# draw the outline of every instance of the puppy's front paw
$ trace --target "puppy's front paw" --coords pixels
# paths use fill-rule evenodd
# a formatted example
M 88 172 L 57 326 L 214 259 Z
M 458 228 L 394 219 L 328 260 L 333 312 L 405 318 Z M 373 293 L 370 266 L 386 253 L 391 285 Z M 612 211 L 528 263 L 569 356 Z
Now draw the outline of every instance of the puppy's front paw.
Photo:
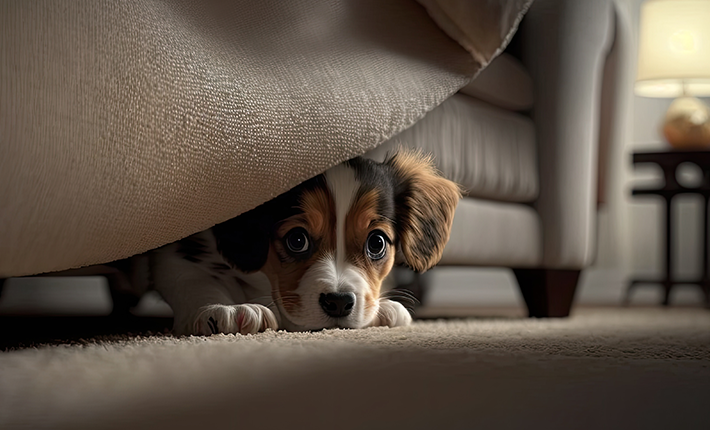
M 263 305 L 254 304 L 224 305 L 217 304 L 205 306 L 199 310 L 193 326 L 193 334 L 208 335 L 219 333 L 232 334 L 240 333 L 243 334 L 253 334 L 264 331 L 269 328 L 274 330 L 278 329 L 278 323 L 274 313 Z
M 391 327 L 404 326 L 411 324 L 412 318 L 410 314 L 407 310 L 401 303 L 386 299 L 381 299 L 377 316 L 372 324 L 375 326 L 387 326 Z

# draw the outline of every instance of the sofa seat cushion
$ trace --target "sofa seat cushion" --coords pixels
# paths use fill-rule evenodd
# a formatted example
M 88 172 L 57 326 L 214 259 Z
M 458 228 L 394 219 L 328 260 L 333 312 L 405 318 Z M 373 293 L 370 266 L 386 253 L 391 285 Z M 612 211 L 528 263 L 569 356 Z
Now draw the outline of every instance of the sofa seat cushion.
M 457 208 L 449 241 L 445 248 L 440 265 L 477 265 L 511 267 L 535 267 L 542 262 L 542 230 L 539 215 L 530 205 L 490 201 L 463 197 Z
M 478 76 L 460 90 L 460 92 L 505 109 L 517 111 L 523 111 L 530 110 L 533 106 L 533 84 L 531 76 L 519 60 L 509 54 L 503 53 L 492 61 Z
M 386 154 L 399 146 L 419 148 L 434 155 L 436 164 L 446 177 L 460 184 L 468 196 L 512 202 L 532 202 L 537 198 L 539 185 L 534 126 L 529 117 L 497 108 L 466 95 L 455 94 L 411 127 L 368 154 L 372 157 L 381 160 L 385 158 Z

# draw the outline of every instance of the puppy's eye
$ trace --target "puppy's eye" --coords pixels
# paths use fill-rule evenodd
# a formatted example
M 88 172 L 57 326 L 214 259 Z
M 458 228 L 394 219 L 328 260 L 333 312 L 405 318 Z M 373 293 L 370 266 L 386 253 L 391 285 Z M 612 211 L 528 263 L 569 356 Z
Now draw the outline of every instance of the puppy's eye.
M 308 234 L 304 229 L 299 227 L 293 229 L 288 232 L 285 238 L 286 245 L 289 251 L 296 254 L 300 254 L 308 251 L 310 245 L 309 241 Z
M 379 230 L 373 230 L 368 237 L 365 247 L 365 250 L 368 257 L 373 260 L 380 260 L 385 256 L 387 248 L 387 243 L 388 241 L 385 234 Z

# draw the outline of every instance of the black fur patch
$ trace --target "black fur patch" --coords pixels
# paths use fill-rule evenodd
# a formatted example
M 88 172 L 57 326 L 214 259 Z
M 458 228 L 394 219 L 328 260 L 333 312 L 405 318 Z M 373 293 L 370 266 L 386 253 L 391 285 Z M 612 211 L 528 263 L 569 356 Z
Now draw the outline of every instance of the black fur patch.
M 178 246 L 177 251 L 178 253 L 182 254 L 183 258 L 189 261 L 193 262 L 198 263 L 202 261 L 201 257 L 208 254 L 208 250 L 207 246 L 198 239 L 192 236 L 179 240 L 181 241 L 176 242 Z
M 377 211 L 384 217 L 391 220 L 395 220 L 396 213 L 395 206 L 395 191 L 394 174 L 393 170 L 390 166 L 376 162 L 372 160 L 360 157 L 356 157 L 346 163 L 355 170 L 356 178 L 360 183 L 361 187 L 358 193 L 363 194 L 372 190 L 377 190 L 379 197 Z
M 411 208 L 409 203 L 412 198 L 412 188 L 411 179 L 397 175 L 394 168 L 389 164 L 387 165 L 391 172 L 393 179 L 394 177 L 393 183 L 394 205 L 396 209 L 396 226 L 398 236 L 401 236 L 401 230 L 410 226 L 414 222 Z
M 215 334 L 219 333 L 219 328 L 217 322 L 213 317 L 209 317 L 208 321 L 208 325 L 210 328 L 213 334 Z
M 259 270 L 265 263 L 269 248 L 269 233 L 270 227 L 268 220 L 264 220 L 259 214 L 262 210 L 260 207 L 213 227 L 213 232 L 215 236 L 218 250 L 227 261 L 240 270 L 247 273 Z
M 265 263 L 267 258 L 276 223 L 280 221 L 302 212 L 299 206 L 300 198 L 304 191 L 318 187 L 325 187 L 324 177 L 320 175 L 311 179 L 246 213 L 213 227 L 213 232 L 215 236 L 218 250 L 228 262 L 241 271 L 248 273 L 261 269 Z
M 222 274 L 226 273 L 232 269 L 227 264 L 221 263 L 213 263 L 210 267 L 211 270 L 220 274 Z

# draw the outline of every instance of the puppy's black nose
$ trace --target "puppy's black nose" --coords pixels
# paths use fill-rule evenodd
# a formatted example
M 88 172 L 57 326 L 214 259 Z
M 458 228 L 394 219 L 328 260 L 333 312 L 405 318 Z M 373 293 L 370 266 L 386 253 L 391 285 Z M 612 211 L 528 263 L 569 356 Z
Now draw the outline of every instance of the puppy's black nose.
M 327 315 L 335 318 L 346 317 L 352 312 L 355 302 L 355 297 L 354 293 L 327 293 L 329 294 L 320 293 L 319 303 Z

